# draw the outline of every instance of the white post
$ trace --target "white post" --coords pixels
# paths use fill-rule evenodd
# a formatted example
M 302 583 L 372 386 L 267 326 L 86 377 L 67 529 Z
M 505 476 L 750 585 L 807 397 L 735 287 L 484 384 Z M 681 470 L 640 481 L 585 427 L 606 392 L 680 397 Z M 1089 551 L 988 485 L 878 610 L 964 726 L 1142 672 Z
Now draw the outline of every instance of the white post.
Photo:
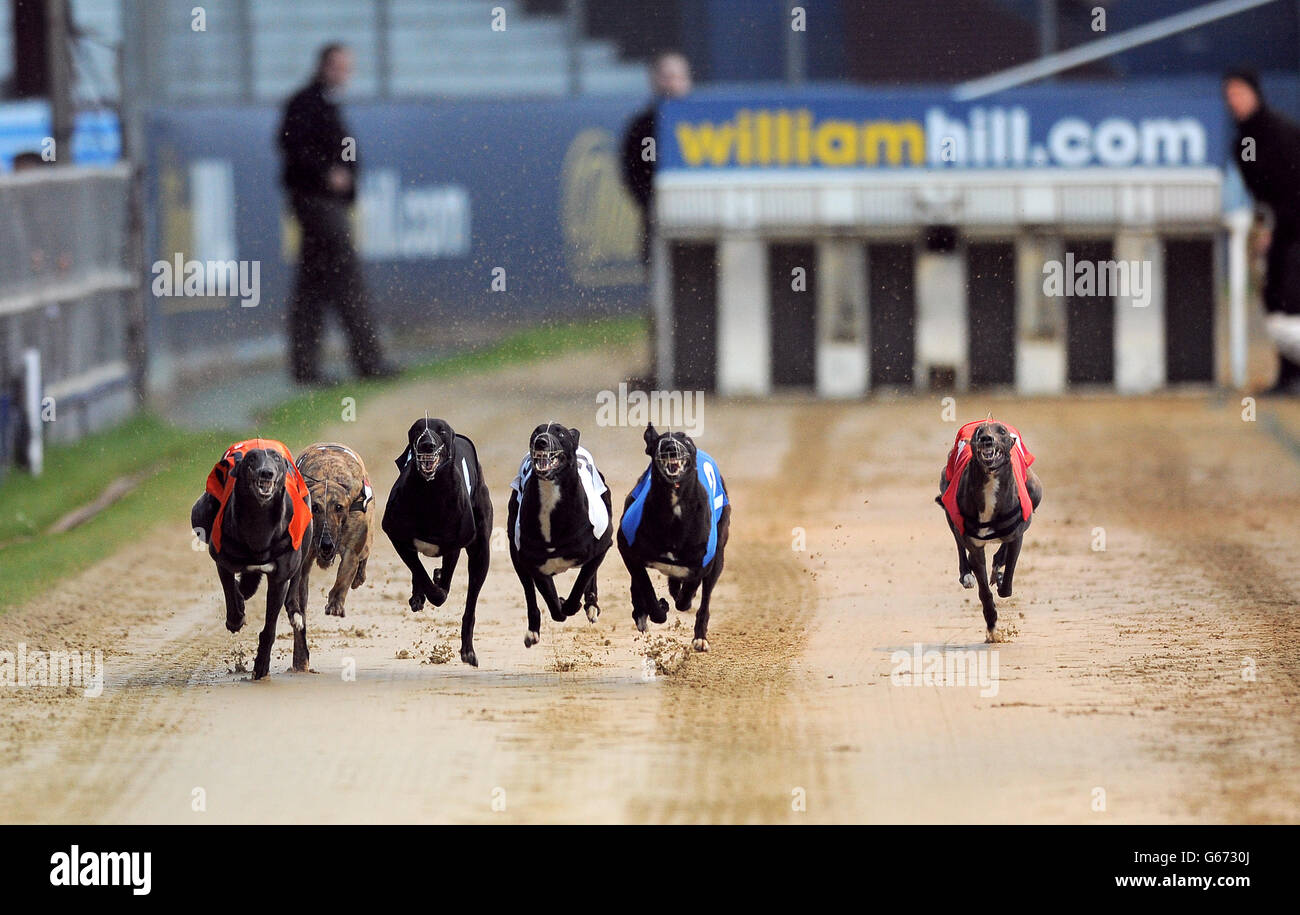
M 817 295 L 816 389 L 819 396 L 830 398 L 860 398 L 867 392 L 869 375 L 869 348 L 866 336 L 866 313 L 867 289 L 865 245 L 857 238 L 824 238 L 817 241 L 816 291 Z
M 966 269 L 966 252 L 963 246 L 951 252 L 919 252 L 916 262 L 916 322 L 914 384 L 917 390 L 929 390 L 931 369 L 939 366 L 953 368 L 955 376 L 955 389 L 966 390 L 969 379 L 969 334 Z
M 765 396 L 771 393 L 771 357 L 770 296 L 768 285 L 767 244 L 757 236 L 724 236 L 719 240 L 717 294 L 717 386 L 719 394 Z
M 672 281 L 669 256 L 669 242 L 656 231 L 651 238 L 649 271 L 651 291 L 651 303 L 654 315 L 654 337 L 652 341 L 655 371 L 655 386 L 660 389 L 672 389 L 674 382 L 675 357 L 674 342 L 675 330 L 673 304 L 671 300 L 671 285 Z
M 1163 246 L 1160 238 L 1150 231 L 1125 229 L 1115 234 L 1113 259 L 1117 262 L 1127 262 L 1138 274 L 1136 279 L 1130 271 L 1129 288 L 1114 292 L 1115 323 L 1114 327 L 1115 387 L 1118 392 L 1128 394 L 1145 393 L 1158 389 L 1167 383 L 1165 320 L 1165 295 Z
M 1016 239 L 1016 283 L 1017 297 L 1016 320 L 1016 391 L 1022 395 L 1062 394 L 1067 388 L 1067 352 L 1065 302 L 1063 296 L 1049 296 L 1044 291 L 1044 265 L 1050 261 L 1060 264 L 1063 257 L 1063 243 L 1059 235 L 1022 232 Z
M 27 446 L 27 465 L 33 475 L 39 476 L 43 469 L 43 422 L 41 414 L 42 389 L 40 351 L 33 347 L 25 350 L 23 354 L 24 371 L 23 404 L 29 435 Z
M 1241 208 L 1225 215 L 1225 222 L 1228 229 L 1229 337 L 1229 345 L 1232 385 L 1238 389 L 1244 389 L 1247 378 L 1248 344 L 1248 295 L 1249 261 L 1248 243 L 1253 214 L 1250 208 Z

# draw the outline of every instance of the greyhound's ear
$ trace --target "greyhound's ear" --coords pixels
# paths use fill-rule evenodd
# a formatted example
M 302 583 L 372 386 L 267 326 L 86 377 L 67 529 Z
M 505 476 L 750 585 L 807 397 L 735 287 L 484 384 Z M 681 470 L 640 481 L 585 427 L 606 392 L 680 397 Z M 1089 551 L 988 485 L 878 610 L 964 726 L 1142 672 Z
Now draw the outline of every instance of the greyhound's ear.
M 412 448 L 409 444 L 399 457 L 395 461 L 396 466 L 400 469 L 404 468 L 409 461 L 411 457 Z
M 652 423 L 648 423 L 644 435 L 644 440 L 646 444 L 646 453 L 653 456 L 655 444 L 659 436 Z
M 572 439 L 573 446 L 577 448 L 580 438 L 580 431 L 575 428 L 569 428 L 568 431 Z

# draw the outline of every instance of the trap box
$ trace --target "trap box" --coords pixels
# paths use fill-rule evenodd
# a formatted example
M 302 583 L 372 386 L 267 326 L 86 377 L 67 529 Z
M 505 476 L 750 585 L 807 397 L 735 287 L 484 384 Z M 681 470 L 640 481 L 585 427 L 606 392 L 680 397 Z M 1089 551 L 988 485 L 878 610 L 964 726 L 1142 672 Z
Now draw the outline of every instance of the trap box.
M 1226 298 L 1218 295 L 1225 255 L 1224 164 L 1215 158 L 1227 147 L 1226 125 L 1215 95 L 1044 88 L 1001 94 L 992 102 L 959 103 L 935 91 L 877 92 L 846 89 L 765 94 L 702 94 L 662 104 L 657 138 L 656 206 L 651 271 L 658 386 L 760 397 L 790 387 L 829 397 L 859 397 L 878 389 L 959 390 L 1000 387 L 1023 394 L 1049 394 L 1088 384 L 1136 394 L 1183 382 L 1216 383 L 1226 378 Z

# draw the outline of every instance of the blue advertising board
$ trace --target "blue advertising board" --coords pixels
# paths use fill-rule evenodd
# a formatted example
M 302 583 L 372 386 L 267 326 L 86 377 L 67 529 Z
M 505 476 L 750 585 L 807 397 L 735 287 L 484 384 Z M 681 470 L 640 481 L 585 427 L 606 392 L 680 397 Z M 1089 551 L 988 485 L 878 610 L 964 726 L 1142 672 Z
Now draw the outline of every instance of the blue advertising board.
M 617 150 L 623 128 L 644 100 L 620 96 L 571 100 L 478 100 L 458 102 L 359 103 L 345 106 L 345 119 L 356 137 L 360 177 L 355 226 L 372 306 L 387 327 L 453 325 L 459 320 L 617 313 L 645 307 L 640 214 L 621 184 Z M 150 261 L 258 262 L 259 293 L 252 304 L 235 295 L 154 295 L 150 342 L 173 353 L 227 341 L 279 334 L 292 284 L 298 234 L 279 185 L 280 163 L 275 141 L 281 111 L 274 105 L 153 109 L 146 124 Z
M 0 104 L 0 171 L 10 171 L 15 156 L 25 152 L 49 155 L 52 129 L 49 104 L 42 99 Z M 58 161 L 70 161 L 79 165 L 99 166 L 112 164 L 120 160 L 122 149 L 121 133 L 116 113 L 108 109 L 79 111 L 74 115 L 71 156 L 61 156 L 58 150 L 51 150 Z

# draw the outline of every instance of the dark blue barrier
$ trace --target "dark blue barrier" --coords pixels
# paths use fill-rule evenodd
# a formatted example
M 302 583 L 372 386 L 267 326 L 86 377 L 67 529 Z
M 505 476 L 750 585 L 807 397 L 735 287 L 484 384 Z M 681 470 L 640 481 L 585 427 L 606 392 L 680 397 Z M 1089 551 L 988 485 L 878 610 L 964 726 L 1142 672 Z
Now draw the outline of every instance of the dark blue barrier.
M 372 305 L 389 329 L 547 315 L 610 314 L 645 307 L 639 213 L 621 187 L 617 150 L 624 124 L 644 102 L 633 97 L 571 100 L 361 103 L 344 107 L 346 120 L 356 136 L 361 173 L 360 243 Z M 260 296 L 255 307 L 242 307 L 236 295 L 153 296 L 151 310 L 151 352 L 171 355 L 279 335 L 292 279 L 296 233 L 279 186 L 280 162 L 274 140 L 281 112 L 270 106 L 157 109 L 147 116 L 148 260 L 258 261 Z M 504 270 L 505 291 L 492 291 L 495 269 Z

